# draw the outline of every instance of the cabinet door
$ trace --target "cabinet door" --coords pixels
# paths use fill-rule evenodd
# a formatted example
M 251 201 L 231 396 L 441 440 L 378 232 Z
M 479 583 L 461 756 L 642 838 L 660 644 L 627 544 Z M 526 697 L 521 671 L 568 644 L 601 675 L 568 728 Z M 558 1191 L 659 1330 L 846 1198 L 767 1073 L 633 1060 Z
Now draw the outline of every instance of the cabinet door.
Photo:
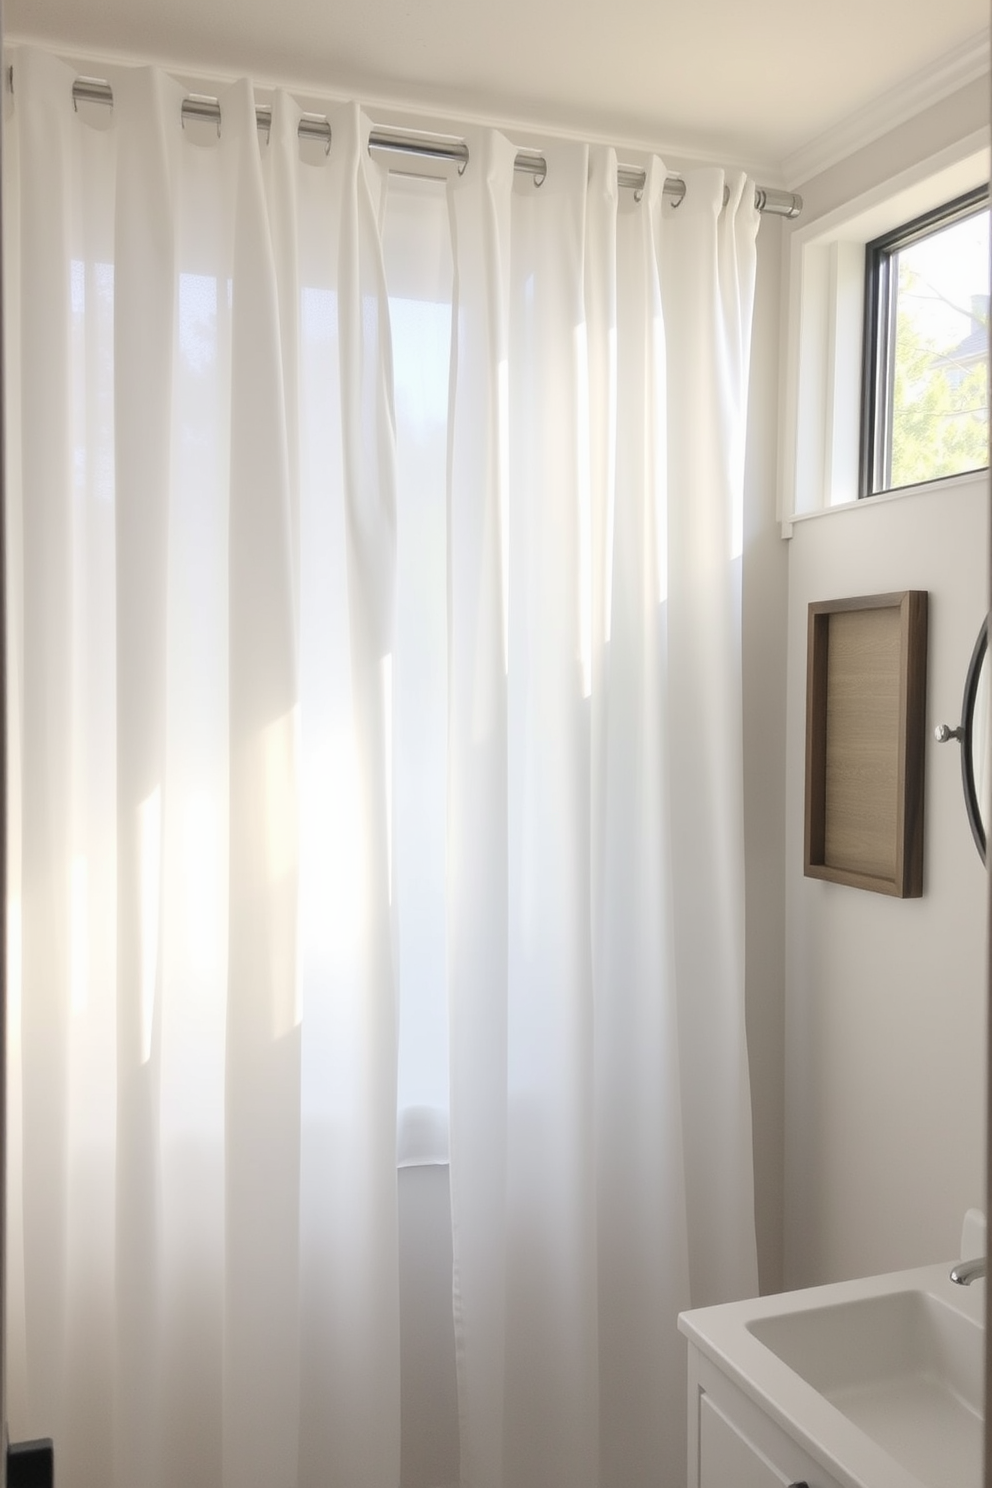
M 699 1488 L 787 1488 L 791 1481 L 764 1456 L 723 1413 L 707 1394 L 700 1398 L 699 1423 Z
M 841 1488 L 841 1483 L 755 1401 L 744 1393 L 719 1367 L 690 1345 L 689 1351 L 688 1488 L 808 1488 Z

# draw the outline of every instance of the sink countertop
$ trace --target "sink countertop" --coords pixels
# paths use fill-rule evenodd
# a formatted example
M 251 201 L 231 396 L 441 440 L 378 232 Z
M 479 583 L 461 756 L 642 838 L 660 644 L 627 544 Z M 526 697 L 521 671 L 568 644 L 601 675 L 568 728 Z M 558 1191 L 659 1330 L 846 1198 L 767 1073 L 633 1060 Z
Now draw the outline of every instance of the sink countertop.
M 762 1320 L 804 1313 L 809 1315 L 910 1291 L 944 1305 L 980 1331 L 984 1325 L 985 1281 L 962 1287 L 951 1282 L 948 1275 L 955 1261 L 950 1262 L 692 1310 L 679 1315 L 679 1330 L 765 1412 L 782 1427 L 845 1488 L 934 1488 L 933 1474 L 919 1478 L 750 1331 L 750 1325 L 762 1326 Z M 970 1488 L 966 1483 L 941 1483 L 938 1488 Z M 980 1450 L 974 1488 L 981 1486 Z M 980 1359 L 982 1350 L 971 1350 Z

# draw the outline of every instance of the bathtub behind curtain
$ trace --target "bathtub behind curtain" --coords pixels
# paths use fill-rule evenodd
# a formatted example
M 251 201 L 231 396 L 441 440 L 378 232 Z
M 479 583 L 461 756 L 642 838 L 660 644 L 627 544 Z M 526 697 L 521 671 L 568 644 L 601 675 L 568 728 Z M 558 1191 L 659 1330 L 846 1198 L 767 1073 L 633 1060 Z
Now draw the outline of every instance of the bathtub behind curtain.
M 358 109 L 330 108 L 331 150 L 301 159 L 296 104 L 277 94 L 269 139 L 259 136 L 247 81 L 222 92 L 219 139 L 182 130 L 179 85 L 153 69 L 113 69 L 114 114 L 74 113 L 71 69 L 43 53 L 18 51 L 6 182 L 11 430 L 9 531 L 11 778 L 10 1420 L 15 1436 L 55 1435 L 62 1484 L 396 1487 L 401 1477 L 396 1160 L 444 1160 L 449 1113 L 462 1488 L 547 1488 L 677 1481 L 685 1410 L 677 1309 L 755 1290 L 749 1102 L 743 1028 L 743 865 L 740 726 L 740 503 L 756 217 L 744 179 L 694 171 L 682 206 L 662 204 L 663 165 L 652 163 L 642 201 L 618 192 L 612 151 L 552 146 L 544 185 L 514 182 L 512 146 L 496 133 L 472 137 L 470 167 L 444 189 L 393 184 L 370 158 Z M 438 251 L 434 289 L 403 252 L 407 222 Z

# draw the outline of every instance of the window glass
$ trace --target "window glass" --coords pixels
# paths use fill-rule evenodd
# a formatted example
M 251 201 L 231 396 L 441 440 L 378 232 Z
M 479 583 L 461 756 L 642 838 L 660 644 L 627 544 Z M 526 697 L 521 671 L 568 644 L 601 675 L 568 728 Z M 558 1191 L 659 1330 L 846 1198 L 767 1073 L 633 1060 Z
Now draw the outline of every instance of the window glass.
M 965 198 L 868 246 L 868 313 L 863 495 L 938 479 L 986 466 L 988 459 L 989 213 L 986 196 Z

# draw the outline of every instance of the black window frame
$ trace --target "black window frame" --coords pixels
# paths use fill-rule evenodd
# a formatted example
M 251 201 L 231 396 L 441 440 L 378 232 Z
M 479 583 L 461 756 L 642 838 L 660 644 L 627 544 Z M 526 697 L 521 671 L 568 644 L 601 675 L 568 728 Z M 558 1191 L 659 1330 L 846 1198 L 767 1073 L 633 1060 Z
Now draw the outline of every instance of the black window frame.
M 891 383 L 894 364 L 896 325 L 892 259 L 898 251 L 990 206 L 990 187 L 986 183 L 886 233 L 866 244 L 860 450 L 859 455 L 859 499 L 866 499 L 896 489 L 911 489 L 914 483 L 894 488 L 891 483 L 892 417 Z M 951 481 L 967 471 L 936 478 Z

